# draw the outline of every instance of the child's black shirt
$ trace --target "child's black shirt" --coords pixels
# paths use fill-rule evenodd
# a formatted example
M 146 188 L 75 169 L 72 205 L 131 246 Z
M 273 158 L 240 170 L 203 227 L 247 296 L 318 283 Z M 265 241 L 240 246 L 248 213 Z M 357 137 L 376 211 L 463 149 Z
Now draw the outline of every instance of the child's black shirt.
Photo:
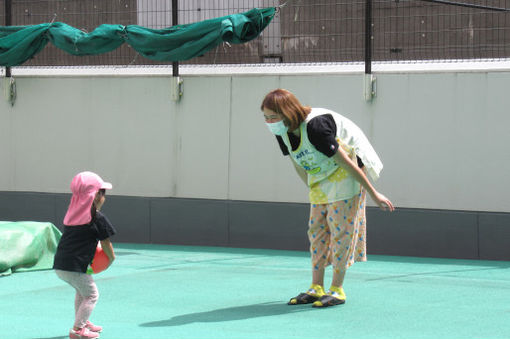
M 97 211 L 96 216 L 92 222 L 88 224 L 77 226 L 64 226 L 64 231 L 58 245 L 54 260 L 54 264 L 53 269 L 85 273 L 94 256 L 98 241 L 104 240 L 111 237 L 117 232 L 106 216 Z

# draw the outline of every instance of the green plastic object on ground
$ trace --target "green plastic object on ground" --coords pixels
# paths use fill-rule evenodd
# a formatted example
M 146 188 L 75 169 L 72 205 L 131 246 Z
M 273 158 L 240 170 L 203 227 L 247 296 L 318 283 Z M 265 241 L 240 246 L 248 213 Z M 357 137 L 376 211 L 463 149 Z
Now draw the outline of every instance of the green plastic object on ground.
M 94 31 L 87 33 L 61 22 L 48 23 L 26 26 L 0 26 L 0 66 L 17 66 L 32 58 L 44 48 L 48 42 L 70 54 L 78 56 L 102 54 L 113 50 L 126 43 L 146 58 L 158 61 L 176 61 L 187 60 L 205 53 L 223 42 L 238 44 L 245 43 L 258 37 L 274 17 L 276 9 L 272 7 L 261 9 L 256 8 L 244 13 L 230 15 L 185 25 L 178 25 L 163 29 L 152 29 L 136 25 L 129 26 L 106 24 L 98 26 Z
M 51 223 L 47 222 L 1 222 L 0 224 L 0 276 L 10 275 L 12 272 L 16 272 L 51 269 L 53 266 L 53 259 L 62 233 Z

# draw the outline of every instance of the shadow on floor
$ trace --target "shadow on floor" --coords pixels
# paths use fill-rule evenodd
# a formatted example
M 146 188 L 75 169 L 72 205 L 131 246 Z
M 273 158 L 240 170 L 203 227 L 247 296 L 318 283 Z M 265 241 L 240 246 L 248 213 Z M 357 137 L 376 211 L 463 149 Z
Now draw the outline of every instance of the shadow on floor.
M 316 309 L 311 307 L 311 305 L 302 305 L 290 306 L 280 301 L 278 302 L 269 302 L 258 304 L 225 308 L 204 312 L 186 314 L 173 317 L 169 319 L 156 321 L 140 324 L 141 327 L 167 327 L 184 325 L 199 322 L 221 322 L 239 320 L 285 314 L 307 311 L 311 312 Z

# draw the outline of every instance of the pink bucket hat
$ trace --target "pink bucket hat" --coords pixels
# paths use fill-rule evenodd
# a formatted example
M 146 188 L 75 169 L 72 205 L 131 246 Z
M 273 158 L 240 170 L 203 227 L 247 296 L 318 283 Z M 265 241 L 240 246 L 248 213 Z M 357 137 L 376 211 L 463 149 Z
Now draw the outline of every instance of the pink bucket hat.
M 86 171 L 78 174 L 74 177 L 71 183 L 72 198 L 63 222 L 67 226 L 73 226 L 86 224 L 90 222 L 92 218 L 91 215 L 91 210 L 92 204 L 97 193 L 101 189 L 112 189 L 112 183 L 104 182 L 101 177 L 92 172 Z

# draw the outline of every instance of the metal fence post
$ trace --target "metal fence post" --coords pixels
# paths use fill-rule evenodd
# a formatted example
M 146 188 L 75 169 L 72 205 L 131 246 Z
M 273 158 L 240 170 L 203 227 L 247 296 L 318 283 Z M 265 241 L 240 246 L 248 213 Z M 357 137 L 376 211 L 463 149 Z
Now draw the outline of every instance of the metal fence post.
M 6 100 L 13 106 L 16 100 L 16 85 L 15 80 L 12 76 L 10 67 L 6 67 L 5 70 L 4 86 L 5 96 Z M 12 26 L 12 0 L 5 0 L 4 12 L 5 16 L 5 26 Z
M 173 76 L 171 82 L 171 97 L 173 101 L 179 101 L 183 93 L 182 84 L 183 82 L 179 75 L 179 62 L 172 62 L 172 72 Z M 178 0 L 172 0 L 172 26 L 178 25 Z
M 178 0 L 172 0 L 172 26 L 178 25 Z M 178 77 L 179 75 L 179 64 L 178 62 L 174 62 L 172 63 L 173 71 L 173 75 L 174 77 Z
M 5 26 L 11 26 L 12 24 L 12 0 L 5 0 L 4 12 L 5 16 Z M 5 74 L 6 77 L 11 77 L 11 71 L 10 67 L 6 67 Z
M 375 87 L 375 78 L 372 74 L 372 53 L 373 31 L 372 6 L 373 8 L 372 0 L 366 0 L 365 9 L 365 64 L 364 87 L 364 96 L 366 101 L 371 101 L 376 94 Z
M 372 49 L 372 0 L 366 0 L 365 11 L 365 74 L 371 74 Z

